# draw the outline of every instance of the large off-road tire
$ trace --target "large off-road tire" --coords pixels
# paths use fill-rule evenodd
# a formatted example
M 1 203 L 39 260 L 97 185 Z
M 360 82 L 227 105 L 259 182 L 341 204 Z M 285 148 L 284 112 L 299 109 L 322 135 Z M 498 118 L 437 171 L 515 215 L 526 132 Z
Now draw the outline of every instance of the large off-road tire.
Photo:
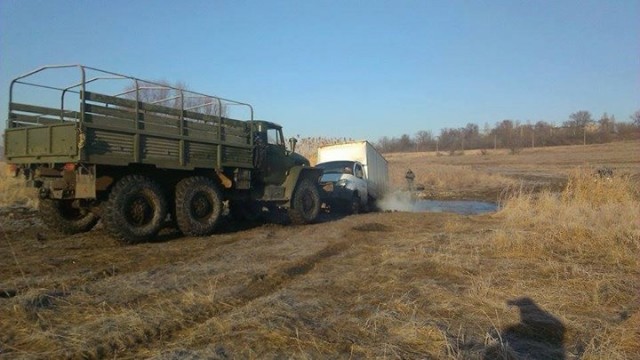
M 364 212 L 376 212 L 380 210 L 378 207 L 376 199 L 370 196 L 368 196 L 367 199 L 367 203 L 364 209 Z
M 356 193 L 354 193 L 352 198 L 348 206 L 347 211 L 350 214 L 358 214 L 362 211 L 360 196 Z
M 303 179 L 298 185 L 294 191 L 293 195 L 292 204 L 288 212 L 290 220 L 294 224 L 304 224 L 313 222 L 319 214 L 321 202 L 317 187 L 308 179 Z
M 217 185 L 210 178 L 199 176 L 182 179 L 176 187 L 176 220 L 179 228 L 185 235 L 198 236 L 210 235 L 214 232 L 222 214 L 222 197 Z
M 104 207 L 104 214 L 103 219 L 106 229 L 119 240 L 126 243 L 135 243 L 147 241 L 155 237 L 160 230 L 167 215 L 167 202 L 159 184 L 147 177 L 139 175 L 128 175 L 119 180 L 114 186 Z
M 44 223 L 52 230 L 66 234 L 74 234 L 86 232 L 90 230 L 95 226 L 99 219 L 97 215 L 91 212 L 87 209 L 73 207 L 73 201 L 69 200 L 63 200 L 41 199 L 39 203 L 39 209 L 40 215 Z

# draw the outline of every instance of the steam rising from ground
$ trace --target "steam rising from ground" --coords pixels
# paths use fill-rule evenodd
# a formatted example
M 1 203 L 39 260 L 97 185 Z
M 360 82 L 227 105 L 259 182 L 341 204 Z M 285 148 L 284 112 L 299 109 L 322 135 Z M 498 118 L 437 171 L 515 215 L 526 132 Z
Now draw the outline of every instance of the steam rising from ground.
M 494 212 L 498 210 L 498 205 L 490 202 L 467 200 L 427 200 L 418 198 L 416 193 L 404 191 L 397 191 L 386 195 L 382 200 L 378 201 L 377 206 L 383 211 L 421 212 L 446 212 L 467 215 L 490 213 Z
M 382 199 L 377 202 L 378 207 L 383 211 L 394 211 L 413 212 L 417 211 L 415 206 L 416 202 L 415 194 L 409 192 L 403 191 L 397 191 L 395 192 L 391 192 L 386 194 Z

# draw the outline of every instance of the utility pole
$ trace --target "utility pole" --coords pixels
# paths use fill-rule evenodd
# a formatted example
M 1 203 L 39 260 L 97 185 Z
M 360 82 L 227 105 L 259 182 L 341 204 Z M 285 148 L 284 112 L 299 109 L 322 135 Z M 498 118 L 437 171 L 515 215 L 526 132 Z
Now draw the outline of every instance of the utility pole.
M 531 136 L 531 147 L 534 148 L 535 146 L 535 133 L 532 129 Z

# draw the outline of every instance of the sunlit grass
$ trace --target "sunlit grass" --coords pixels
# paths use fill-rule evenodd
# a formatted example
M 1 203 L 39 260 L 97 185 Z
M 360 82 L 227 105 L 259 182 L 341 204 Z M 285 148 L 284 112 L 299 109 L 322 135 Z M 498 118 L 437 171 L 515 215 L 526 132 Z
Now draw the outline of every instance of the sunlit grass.
M 507 242 L 497 242 L 509 250 L 522 249 L 527 257 L 532 255 L 531 250 L 535 249 L 544 253 L 565 254 L 576 259 L 585 256 L 591 258 L 607 258 L 615 262 L 630 262 L 637 266 L 637 252 L 640 248 L 640 204 L 635 186 L 629 177 L 621 175 L 609 178 L 601 178 L 590 168 L 581 168 L 572 172 L 565 189 L 560 193 L 545 191 L 537 193 L 519 190 L 507 195 L 503 202 L 503 209 L 499 215 L 505 219 L 505 231 L 509 233 Z M 531 234 L 535 234 L 536 241 L 531 241 Z
M 4 162 L 0 162 L 0 206 L 9 206 L 13 205 L 31 207 L 36 207 L 37 201 L 36 195 L 33 189 L 27 187 L 24 178 L 11 176 L 8 171 L 7 166 Z
M 621 175 L 605 179 L 595 174 L 593 168 L 579 168 L 571 173 L 566 188 L 560 194 L 547 191 L 534 193 L 521 190 L 513 192 L 503 200 L 503 209 L 495 216 L 501 220 L 501 227 L 495 231 L 490 243 L 490 253 L 492 257 L 507 258 L 514 262 L 530 262 L 536 265 L 528 270 L 531 278 L 526 285 L 531 288 L 547 288 L 545 302 L 560 302 L 574 313 L 584 314 L 582 320 L 569 321 L 568 341 L 572 342 L 587 338 L 588 345 L 582 357 L 588 359 L 615 358 L 622 359 L 637 350 L 637 329 L 640 324 L 638 309 L 626 307 L 638 301 L 638 284 L 636 280 L 640 272 L 640 202 L 634 182 L 628 177 Z M 615 318 L 619 315 L 622 319 L 610 324 L 602 322 L 602 318 Z M 592 327 L 599 329 L 595 334 Z
M 400 153 L 389 156 L 391 174 L 402 187 L 407 166 L 412 168 L 419 182 L 432 189 L 462 189 L 461 195 L 482 187 L 504 189 L 499 213 L 471 216 L 437 213 L 368 213 L 301 227 L 267 225 L 201 238 L 177 238 L 162 242 L 123 247 L 113 242 L 100 230 L 63 238 L 24 236 L 22 227 L 9 234 L 13 247 L 0 240 L 0 250 L 14 253 L 15 262 L 6 261 L 0 289 L 16 290 L 16 296 L 0 300 L 0 318 L 12 321 L 0 323 L 0 343 L 6 344 L 7 356 L 42 358 L 80 357 L 171 358 L 420 358 L 451 359 L 522 358 L 502 335 L 511 326 L 522 324 L 520 313 L 507 301 L 529 296 L 550 316 L 557 318 L 566 329 L 561 349 L 567 359 L 625 359 L 637 357 L 640 322 L 640 210 L 637 180 L 618 167 L 611 179 L 598 177 L 594 167 L 574 168 L 577 161 L 603 155 L 601 147 L 575 161 L 558 154 L 513 155 L 503 154 L 448 156 Z M 560 186 L 545 190 L 520 185 L 520 181 L 492 171 L 506 162 L 518 162 L 519 169 L 566 176 Z M 637 166 L 636 152 L 628 151 L 619 163 Z M 22 184 L 3 176 L 1 186 Z

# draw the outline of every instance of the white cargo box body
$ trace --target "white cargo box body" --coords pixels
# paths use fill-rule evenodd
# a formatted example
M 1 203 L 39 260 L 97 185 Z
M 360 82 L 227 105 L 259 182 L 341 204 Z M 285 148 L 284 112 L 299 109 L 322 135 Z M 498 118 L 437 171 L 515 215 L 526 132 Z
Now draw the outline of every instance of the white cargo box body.
M 375 199 L 381 198 L 387 190 L 388 186 L 388 164 L 386 159 L 367 141 L 360 141 L 323 147 L 318 149 L 318 163 L 323 163 L 333 161 L 347 160 L 352 161 L 357 161 L 363 164 L 365 177 L 367 179 L 369 195 Z

